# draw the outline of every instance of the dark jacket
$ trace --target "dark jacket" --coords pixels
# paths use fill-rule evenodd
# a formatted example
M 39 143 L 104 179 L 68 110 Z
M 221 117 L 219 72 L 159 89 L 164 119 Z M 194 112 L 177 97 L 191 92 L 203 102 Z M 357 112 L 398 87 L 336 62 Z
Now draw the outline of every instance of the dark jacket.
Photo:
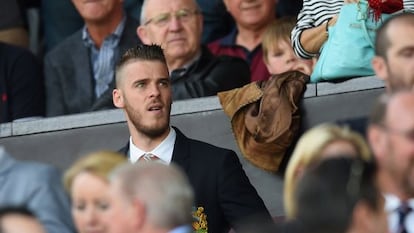
M 25 49 L 0 42 L 0 123 L 9 122 L 17 119 L 29 117 L 41 116 L 45 116 L 45 96 L 44 91 L 43 78 L 41 70 L 41 66 L 34 55 L 29 51 Z
M 192 65 L 188 69 L 183 75 L 174 75 L 173 71 L 171 77 L 173 96 L 173 100 L 177 100 L 202 97 L 215 95 L 219 92 L 240 87 L 250 82 L 250 74 L 249 67 L 245 61 L 239 58 L 227 56 L 214 56 L 206 47 L 202 47 L 201 57 Z
M 247 217 L 262 215 L 261 222 L 272 222 L 270 215 L 263 202 L 247 177 L 237 156 L 233 151 L 221 148 L 202 142 L 188 138 L 175 127 L 176 137 L 172 158 L 172 162 L 181 167 L 187 175 L 192 186 L 195 192 L 195 207 L 203 207 L 207 216 L 208 228 L 208 232 L 215 233 L 228 233 L 230 226 L 237 229 Z M 129 144 L 119 151 L 128 155 Z
M 93 75 L 93 69 L 91 65 L 88 48 L 84 44 L 82 37 L 82 29 L 69 37 L 47 54 L 45 58 L 45 69 L 46 103 L 46 115 L 52 116 L 79 113 L 101 109 L 114 108 L 112 101 L 106 101 L 111 94 L 114 87 L 114 80 L 109 86 L 108 90 L 97 99 L 94 92 L 95 82 Z M 139 41 L 135 31 L 138 26 L 138 22 L 130 17 L 128 17 L 117 49 L 115 63 L 116 64 L 120 57 L 127 49 L 136 45 Z

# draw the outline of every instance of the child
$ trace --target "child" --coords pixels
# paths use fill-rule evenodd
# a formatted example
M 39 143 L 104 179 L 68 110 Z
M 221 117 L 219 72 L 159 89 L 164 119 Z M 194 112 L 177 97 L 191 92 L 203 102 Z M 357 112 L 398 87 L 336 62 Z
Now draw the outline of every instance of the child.
M 263 36 L 262 45 L 264 60 L 264 62 L 269 72 L 273 75 L 278 74 L 289 71 L 296 70 L 308 75 L 310 75 L 312 71 L 315 61 L 310 59 L 302 59 L 297 57 L 294 53 L 291 43 L 290 35 L 292 30 L 296 23 L 296 18 L 292 17 L 283 17 L 272 22 L 267 28 Z

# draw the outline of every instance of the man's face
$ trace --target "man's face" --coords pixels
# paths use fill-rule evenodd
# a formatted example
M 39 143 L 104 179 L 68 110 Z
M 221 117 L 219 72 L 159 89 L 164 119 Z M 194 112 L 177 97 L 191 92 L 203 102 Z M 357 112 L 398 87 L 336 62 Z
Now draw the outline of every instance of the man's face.
M 400 193 L 409 197 L 414 197 L 414 93 L 407 93 L 409 92 L 396 95 L 389 103 L 383 128 L 379 131 L 380 137 L 379 144 L 373 145 L 375 154 L 378 159 L 380 166 L 395 185 L 396 190 Z
M 200 49 L 202 29 L 202 13 L 197 11 L 197 7 L 193 1 L 189 0 L 149 0 L 145 12 L 145 20 L 142 25 L 138 27 L 137 32 L 141 40 L 146 44 L 158 44 L 163 48 L 167 61 L 178 59 L 188 61 L 194 58 Z
M 108 227 L 108 233 L 118 233 L 137 232 L 137 224 L 139 219 L 136 219 L 140 216 L 136 216 L 136 211 L 134 210 L 134 206 L 132 202 L 127 200 L 125 196 L 121 191 L 120 182 L 115 180 L 110 186 L 109 190 L 109 194 L 111 206 L 108 210 L 103 217 L 104 222 Z
M 113 94 L 114 104 L 119 108 L 123 108 L 126 113 L 128 121 L 132 124 L 138 134 L 141 134 L 151 138 L 158 138 L 168 133 L 170 117 L 170 113 L 172 100 L 170 82 L 167 66 L 160 61 L 143 61 L 135 60 L 125 65 L 120 72 L 121 78 L 118 88 L 114 90 Z
M 97 23 L 101 23 L 109 20 L 113 16 L 111 15 L 122 13 L 123 5 L 122 0 L 96 0 L 92 1 L 82 0 L 71 0 L 80 14 L 85 21 L 89 21 Z
M 389 91 L 395 91 L 402 88 L 414 88 L 414 26 L 412 25 L 397 21 L 390 25 L 386 32 L 390 42 L 390 46 L 386 53 L 387 58 L 378 57 L 378 56 L 373 59 L 373 67 L 377 76 L 386 81 L 386 84 Z
M 252 28 L 263 27 L 268 24 L 271 20 L 275 18 L 275 0 L 224 0 L 224 2 L 228 12 L 232 15 L 238 25 L 248 28 Z

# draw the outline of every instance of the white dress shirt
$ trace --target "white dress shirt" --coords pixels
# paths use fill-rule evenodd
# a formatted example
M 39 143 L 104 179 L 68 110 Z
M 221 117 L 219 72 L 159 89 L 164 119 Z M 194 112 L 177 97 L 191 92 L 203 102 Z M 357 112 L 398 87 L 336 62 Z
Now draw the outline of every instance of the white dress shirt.
M 170 131 L 166 138 L 156 147 L 151 151 L 145 151 L 139 148 L 135 145 L 134 145 L 132 141 L 132 137 L 130 137 L 129 150 L 129 160 L 131 163 L 135 163 L 142 156 L 148 153 L 150 153 L 156 156 L 164 163 L 169 165 L 171 163 L 174 146 L 174 145 L 176 138 L 176 133 L 174 129 L 170 127 Z
M 385 199 L 385 211 L 387 212 L 388 218 L 389 231 L 392 233 L 397 233 L 398 227 L 399 218 L 398 209 L 400 207 L 401 203 L 400 199 L 394 195 L 390 194 L 386 194 L 384 195 Z M 407 233 L 414 233 L 414 199 L 409 199 L 407 203 L 413 210 L 406 216 L 405 221 L 405 227 L 407 231 Z

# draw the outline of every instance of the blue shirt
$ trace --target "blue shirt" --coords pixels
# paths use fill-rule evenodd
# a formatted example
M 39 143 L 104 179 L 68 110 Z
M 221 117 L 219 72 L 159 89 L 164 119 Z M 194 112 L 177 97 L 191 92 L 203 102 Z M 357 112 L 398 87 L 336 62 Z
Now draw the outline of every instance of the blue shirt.
M 118 52 L 116 48 L 119 44 L 122 33 L 125 27 L 126 19 L 125 15 L 122 20 L 113 33 L 107 36 L 104 40 L 100 49 L 97 48 L 88 31 L 86 25 L 83 27 L 82 38 L 84 42 L 85 46 L 89 48 L 90 57 L 90 61 L 92 65 L 93 69 L 93 75 L 95 82 L 95 96 L 98 98 L 108 89 L 109 85 L 112 81 L 114 76 L 115 64 L 115 58 Z

